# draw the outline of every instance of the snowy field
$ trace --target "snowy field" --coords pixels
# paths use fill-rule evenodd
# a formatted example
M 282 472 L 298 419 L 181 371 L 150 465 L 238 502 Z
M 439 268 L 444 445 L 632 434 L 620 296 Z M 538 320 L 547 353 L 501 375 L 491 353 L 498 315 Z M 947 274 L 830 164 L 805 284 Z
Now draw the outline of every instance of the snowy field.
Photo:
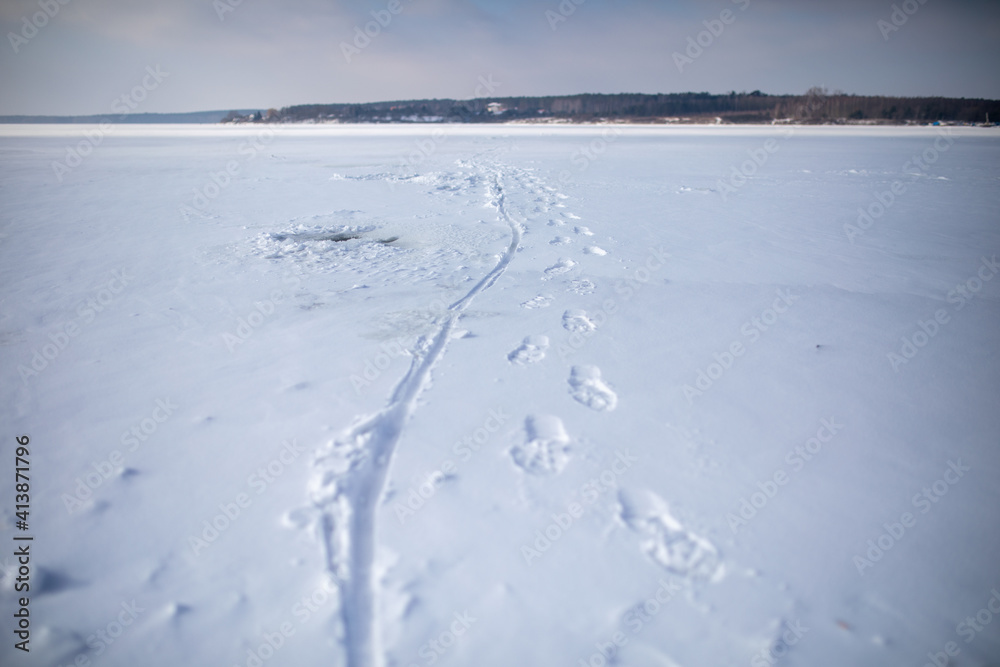
M 0 129 L 0 365 L 3 666 L 593 666 L 1000 666 L 1000 264 L 1000 136 L 995 129 L 920 128 L 456 126 L 128 127 L 7 126 Z M 14 467 L 18 436 L 27 443 L 29 515 L 17 517 Z M 14 648 L 26 612 L 31 653 Z M 14 551 L 30 543 L 26 577 Z

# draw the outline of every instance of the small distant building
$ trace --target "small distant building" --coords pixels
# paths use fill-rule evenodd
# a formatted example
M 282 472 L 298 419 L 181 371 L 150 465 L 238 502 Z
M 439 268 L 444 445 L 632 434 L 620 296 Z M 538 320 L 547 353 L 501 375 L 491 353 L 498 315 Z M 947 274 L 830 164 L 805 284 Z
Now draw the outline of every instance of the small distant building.
M 492 102 L 487 104 L 487 111 L 494 115 L 501 115 L 506 112 L 507 109 L 501 103 L 497 102 Z

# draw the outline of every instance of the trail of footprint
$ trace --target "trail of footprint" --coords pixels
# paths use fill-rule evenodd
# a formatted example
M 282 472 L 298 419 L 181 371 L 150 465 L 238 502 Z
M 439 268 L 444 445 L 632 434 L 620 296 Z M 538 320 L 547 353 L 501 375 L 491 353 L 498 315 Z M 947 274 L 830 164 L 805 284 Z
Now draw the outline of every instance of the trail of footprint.
M 547 336 L 541 335 L 525 337 L 522 342 L 516 349 L 509 353 L 507 357 L 510 362 L 522 365 L 532 363 L 536 363 L 544 359 L 547 350 L 549 346 L 549 340 Z
M 616 393 L 601 379 L 601 371 L 595 366 L 582 365 L 573 367 L 568 381 L 570 386 L 570 393 L 573 398 L 585 406 L 598 411 L 611 411 L 616 408 L 618 399 Z
M 520 304 L 521 307 L 528 309 L 537 309 L 549 307 L 552 303 L 553 300 L 551 296 L 539 295 Z
M 544 270 L 545 277 L 542 280 L 546 280 L 558 275 L 566 273 L 573 269 L 577 263 L 573 260 L 564 258 L 561 259 L 553 265 Z
M 563 315 L 562 320 L 562 324 L 565 329 L 573 333 L 579 333 L 583 334 L 596 330 L 596 324 L 591 320 L 586 312 L 582 310 L 566 310 Z
M 565 430 L 563 423 L 558 417 L 546 415 L 528 416 L 525 421 L 525 441 L 511 448 L 510 455 L 516 465 L 525 472 L 534 475 L 544 475 L 557 474 L 563 470 L 569 459 L 568 450 L 570 439 Z
M 717 550 L 709 541 L 685 529 L 677 519 L 670 514 L 668 504 L 658 495 L 649 491 L 631 492 L 620 490 L 618 496 L 620 507 L 620 519 L 632 530 L 640 536 L 642 551 L 651 559 L 672 573 L 690 580 L 717 581 L 725 574 Z
M 357 419 L 355 424 L 317 454 L 309 490 L 313 506 L 319 510 L 318 526 L 325 550 L 326 568 L 341 586 L 341 611 L 347 667 L 377 667 L 385 663 L 376 610 L 375 552 L 377 507 L 384 494 L 390 465 L 405 425 L 417 407 L 417 399 L 429 384 L 432 370 L 444 353 L 464 312 L 477 295 L 494 284 L 506 270 L 520 246 L 523 230 L 508 213 L 499 169 L 490 188 L 490 203 L 511 229 L 511 241 L 492 270 L 461 298 L 450 306 L 441 318 L 436 332 L 421 338 L 412 355 L 411 367 L 394 389 L 385 407 L 375 414 Z

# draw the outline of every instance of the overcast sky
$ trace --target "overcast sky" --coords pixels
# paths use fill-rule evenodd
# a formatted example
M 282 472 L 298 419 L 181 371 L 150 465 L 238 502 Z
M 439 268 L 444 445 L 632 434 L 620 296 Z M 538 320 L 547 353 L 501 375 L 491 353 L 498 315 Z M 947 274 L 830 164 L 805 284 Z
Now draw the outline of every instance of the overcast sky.
M 711 0 L 679 2 L 636 0 L 575 0 L 516 0 L 11 0 L 0 0 L 0 114 L 99 114 L 111 112 L 115 100 L 146 80 L 151 89 L 134 111 L 161 112 L 278 107 L 307 103 L 359 102 L 421 98 L 459 98 L 620 92 L 753 91 L 796 94 L 818 85 L 851 93 L 1000 98 L 1000 1 L 991 0 L 899 0 L 894 24 L 892 2 L 873 0 Z M 165 73 L 158 84 L 146 74 L 147 66 Z M 357 27 L 374 35 L 355 41 Z M 687 49 L 699 36 L 704 47 Z M 388 25 L 376 24 L 372 11 Z

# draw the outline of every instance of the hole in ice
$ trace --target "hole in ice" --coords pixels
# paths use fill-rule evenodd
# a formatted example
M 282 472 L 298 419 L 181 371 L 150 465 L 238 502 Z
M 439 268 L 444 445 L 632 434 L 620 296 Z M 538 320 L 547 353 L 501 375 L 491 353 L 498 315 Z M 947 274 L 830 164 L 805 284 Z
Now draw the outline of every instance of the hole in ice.
M 284 233 L 272 234 L 272 238 L 281 242 L 288 240 L 299 241 L 326 241 L 341 242 L 361 238 L 361 234 L 354 232 L 301 232 L 297 233 Z
M 364 238 L 367 232 L 357 231 L 303 231 L 299 232 L 271 233 L 271 238 L 279 242 L 291 241 L 300 242 L 344 242 Z M 399 240 L 399 236 L 393 236 L 372 239 L 378 243 L 387 245 Z

